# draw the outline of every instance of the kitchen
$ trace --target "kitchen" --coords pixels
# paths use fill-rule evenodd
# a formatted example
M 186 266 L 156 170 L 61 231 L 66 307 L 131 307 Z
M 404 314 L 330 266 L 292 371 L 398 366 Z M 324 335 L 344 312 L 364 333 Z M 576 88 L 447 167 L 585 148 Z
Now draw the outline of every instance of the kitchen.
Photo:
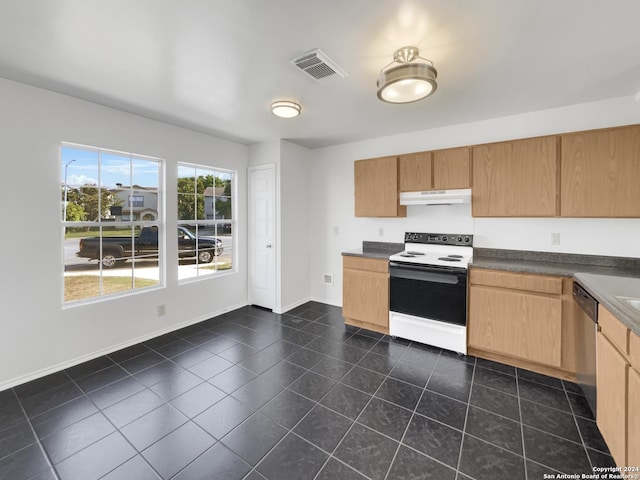
M 513 218 L 473 218 L 470 205 L 427 207 L 411 206 L 405 218 L 355 218 L 353 200 L 354 160 L 640 123 L 640 110 L 636 90 L 611 88 L 598 98 L 551 105 L 539 98 L 522 113 L 506 110 L 500 115 L 428 127 L 417 122 L 417 103 L 407 115 L 414 123 L 391 132 L 329 146 L 307 148 L 296 144 L 292 133 L 250 146 L 187 132 L 156 122 L 3 79 L 1 93 L 6 110 L 1 119 L 15 141 L 6 143 L 7 158 L 22 159 L 6 165 L 8 178 L 35 178 L 40 194 L 26 198 L 18 181 L 9 184 L 2 195 L 7 205 L 21 198 L 31 211 L 45 212 L 42 230 L 56 232 L 59 227 L 57 206 L 48 201 L 58 195 L 58 185 L 51 181 L 57 174 L 57 166 L 45 159 L 55 158 L 59 138 L 132 151 L 173 159 L 185 156 L 204 159 L 203 151 L 213 151 L 229 160 L 225 167 L 238 169 L 241 189 L 246 187 L 244 167 L 272 160 L 282 168 L 281 242 L 288 245 L 282 252 L 296 251 L 296 256 L 281 255 L 281 305 L 284 311 L 310 300 L 336 306 L 342 303 L 342 252 L 357 248 L 365 241 L 403 242 L 405 232 L 447 232 L 472 234 L 475 247 L 639 258 L 636 240 L 640 232 L 639 219 Z M 131 297 L 114 302 L 109 309 L 93 305 L 81 311 L 60 308 L 59 292 L 50 286 L 59 284 L 58 250 L 53 245 L 45 258 L 19 259 L 5 251 L 2 262 L 10 269 L 21 272 L 3 290 L 6 318 L 21 319 L 8 322 L 2 346 L 7 359 L 1 367 L 3 382 L 23 377 L 155 332 L 159 321 L 164 329 L 178 324 L 177 311 L 191 320 L 241 306 L 246 300 L 247 271 L 241 268 L 237 275 L 215 283 L 219 303 L 201 301 L 211 292 L 205 284 L 180 289 L 172 278 L 165 293 L 151 292 L 142 299 Z M 19 229 L 32 229 L 33 218 L 25 218 L 14 208 L 6 220 Z M 16 301 L 30 293 L 23 287 L 33 282 L 39 288 L 39 302 Z M 155 305 L 167 298 L 168 318 L 156 319 Z M 117 320 L 134 312 L 141 325 L 127 325 Z M 438 101 L 438 95 L 446 93 L 444 76 L 438 91 L 424 102 Z M 247 211 L 246 201 L 240 198 L 239 212 Z M 275 152 L 271 158 L 263 156 L 265 148 Z M 36 170 L 28 158 L 39 158 Z M 33 271 L 42 271 L 40 278 L 33 279 Z M 30 243 L 26 245 L 36 250 L 42 246 Z M 107 125 L 102 129 L 90 125 Z M 298 242 L 302 231 L 304 242 Z

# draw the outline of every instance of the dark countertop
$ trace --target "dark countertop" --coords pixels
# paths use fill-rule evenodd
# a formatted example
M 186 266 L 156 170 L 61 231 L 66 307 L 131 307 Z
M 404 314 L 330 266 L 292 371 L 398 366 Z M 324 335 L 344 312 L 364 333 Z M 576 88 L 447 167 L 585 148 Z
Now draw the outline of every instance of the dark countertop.
M 363 241 L 363 246 L 359 249 L 343 252 L 342 253 L 343 256 L 354 256 L 370 258 L 387 259 L 394 254 L 404 250 L 404 243 L 377 242 Z
M 605 275 L 634 276 L 640 277 L 640 258 L 617 257 L 561 253 L 476 248 L 475 249 L 471 268 L 493 269 L 517 272 L 571 277 L 578 272 L 582 272 Z
M 574 275 L 574 279 L 601 304 L 633 332 L 640 337 L 640 310 L 635 308 L 628 303 L 625 299 L 636 299 L 640 300 L 640 278 L 634 277 L 603 275 L 579 272 Z
M 640 298 L 640 258 L 618 257 L 560 253 L 478 248 L 474 248 L 474 257 L 470 268 L 492 269 L 523 273 L 539 274 L 574 278 L 595 298 L 622 322 L 636 334 L 640 336 L 640 312 L 622 298 Z M 357 256 L 370 258 L 387 259 L 391 255 L 404 250 L 404 244 L 398 243 L 364 241 L 362 248 L 341 253 L 345 256 Z

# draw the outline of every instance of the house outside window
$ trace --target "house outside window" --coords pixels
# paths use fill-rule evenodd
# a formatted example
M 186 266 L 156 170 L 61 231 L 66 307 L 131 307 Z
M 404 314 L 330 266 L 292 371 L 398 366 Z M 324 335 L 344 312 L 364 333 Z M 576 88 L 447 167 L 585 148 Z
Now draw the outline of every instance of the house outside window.
M 62 144 L 61 149 L 61 169 L 60 173 L 63 249 L 64 290 L 63 295 L 65 304 L 133 293 L 141 290 L 160 286 L 163 282 L 160 275 L 164 248 L 159 233 L 162 225 L 161 198 L 160 184 L 162 161 L 155 158 L 71 144 Z
M 177 201 L 178 205 L 178 250 L 179 280 L 200 278 L 232 271 L 235 241 L 234 232 L 234 221 L 232 207 L 235 197 L 235 172 L 216 168 L 181 163 L 178 167 Z M 188 254 L 195 249 L 198 255 Z M 213 254 L 208 256 L 207 251 Z

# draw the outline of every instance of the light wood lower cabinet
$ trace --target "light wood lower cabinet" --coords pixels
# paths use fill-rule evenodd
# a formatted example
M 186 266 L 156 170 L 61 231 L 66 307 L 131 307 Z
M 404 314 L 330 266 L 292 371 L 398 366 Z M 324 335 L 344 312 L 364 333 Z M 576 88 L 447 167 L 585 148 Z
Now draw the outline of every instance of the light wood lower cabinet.
M 596 345 L 597 357 L 596 365 L 597 391 L 597 424 L 608 446 L 612 456 L 618 465 L 626 465 L 626 413 L 628 364 L 624 358 L 602 332 L 598 332 Z
M 573 314 L 573 302 L 571 298 L 571 279 L 553 276 L 529 274 L 471 268 L 470 275 L 468 338 L 469 351 L 475 355 L 566 379 L 575 380 L 575 320 Z
M 631 367 L 628 372 L 628 403 L 627 430 L 628 434 L 627 443 L 627 465 L 632 466 L 640 466 L 640 374 Z
M 345 256 L 343 256 L 343 315 L 346 324 L 352 325 L 387 334 L 389 330 L 389 277 L 387 260 Z
M 632 332 L 604 307 L 599 305 L 598 315 L 599 319 L 599 330 L 597 336 L 597 374 L 596 378 L 597 388 L 597 424 L 617 465 L 621 467 L 626 466 L 640 466 L 640 362 L 636 351 L 640 343 L 640 338 Z

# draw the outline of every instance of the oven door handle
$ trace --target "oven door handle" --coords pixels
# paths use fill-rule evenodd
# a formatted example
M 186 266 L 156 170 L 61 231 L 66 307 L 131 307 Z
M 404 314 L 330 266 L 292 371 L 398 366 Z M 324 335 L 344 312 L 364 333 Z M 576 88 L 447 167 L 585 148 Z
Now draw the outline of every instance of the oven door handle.
M 394 262 L 390 262 L 389 267 L 390 276 L 394 278 L 399 278 L 431 282 L 455 285 L 460 282 L 458 273 L 447 272 L 439 271 L 435 269 L 430 269 L 423 267 L 416 267 L 403 264 L 399 264 Z

